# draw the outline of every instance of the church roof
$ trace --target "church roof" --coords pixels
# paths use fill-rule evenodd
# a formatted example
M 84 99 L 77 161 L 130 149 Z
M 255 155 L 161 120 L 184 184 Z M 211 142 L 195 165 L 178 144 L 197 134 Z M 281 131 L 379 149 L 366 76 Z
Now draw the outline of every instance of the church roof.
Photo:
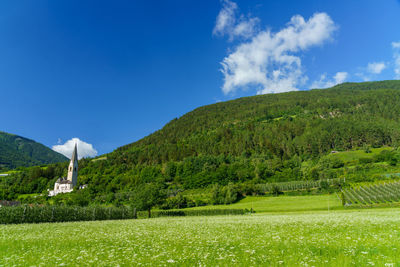
M 71 159 L 71 162 L 75 162 L 75 160 L 78 160 L 77 148 L 77 144 L 75 143 L 74 151 L 73 151 Z
M 62 178 L 58 178 L 56 182 L 56 183 L 61 184 L 69 184 L 73 182 L 69 180 L 65 177 L 60 177 Z

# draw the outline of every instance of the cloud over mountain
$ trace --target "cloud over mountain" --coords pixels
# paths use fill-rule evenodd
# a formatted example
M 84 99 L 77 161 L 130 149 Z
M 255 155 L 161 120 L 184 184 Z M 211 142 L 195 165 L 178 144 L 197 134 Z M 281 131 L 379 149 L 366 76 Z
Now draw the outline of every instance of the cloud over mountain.
M 312 82 L 311 89 L 317 88 L 321 89 L 324 88 L 328 88 L 344 82 L 345 82 L 348 76 L 348 73 L 346 72 L 337 72 L 333 78 L 332 79 L 328 79 L 326 74 L 324 74 L 320 76 L 320 80 Z
M 386 68 L 386 64 L 383 62 L 372 62 L 374 63 L 369 63 L 367 67 L 368 71 L 373 74 L 379 74 Z
M 77 144 L 77 148 L 78 156 L 79 159 L 87 157 L 93 157 L 97 155 L 97 150 L 93 148 L 92 144 L 87 143 L 83 141 L 78 138 L 73 138 L 60 145 L 55 145 L 51 148 L 55 151 L 60 153 L 69 158 L 71 158 L 72 154 L 75 144 Z

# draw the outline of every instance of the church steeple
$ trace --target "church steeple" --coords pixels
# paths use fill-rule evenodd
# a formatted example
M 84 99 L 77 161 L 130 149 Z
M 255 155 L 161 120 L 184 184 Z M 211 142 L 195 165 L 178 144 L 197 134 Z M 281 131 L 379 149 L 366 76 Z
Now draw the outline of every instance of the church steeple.
M 77 144 L 75 143 L 74 151 L 73 151 L 71 159 L 71 162 L 73 162 L 78 159 L 77 150 Z
M 74 187 L 77 183 L 78 167 L 78 158 L 77 149 L 77 145 L 75 142 L 75 145 L 74 150 L 72 154 L 70 163 L 68 169 L 68 173 L 67 180 L 71 181 Z

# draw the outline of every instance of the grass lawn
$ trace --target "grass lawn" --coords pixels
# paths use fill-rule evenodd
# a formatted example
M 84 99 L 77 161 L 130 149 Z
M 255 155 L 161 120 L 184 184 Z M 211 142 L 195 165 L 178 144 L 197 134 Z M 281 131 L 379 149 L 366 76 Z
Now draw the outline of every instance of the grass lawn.
M 176 217 L 136 220 L 14 225 L 0 225 L 0 266 L 130 266 L 134 265 L 157 266 L 179 265 L 188 266 L 230 266 L 234 265 L 245 266 L 360 266 L 398 266 L 400 262 L 400 209 L 371 209 L 367 210 L 353 210 L 301 212 L 293 212 L 285 214 L 267 213 L 255 215 L 204 217 Z
M 321 195 L 299 196 L 289 196 L 267 197 L 261 197 L 263 196 L 255 197 L 247 197 L 236 203 L 229 205 L 222 205 L 208 206 L 189 208 L 187 209 L 249 209 L 253 208 L 257 213 L 268 212 L 283 212 L 304 211 L 342 209 L 342 206 L 340 201 L 336 194 L 332 194 L 330 195 Z
M 380 153 L 384 150 L 391 150 L 394 148 L 388 147 L 382 147 L 380 148 L 370 148 L 371 153 L 367 153 L 363 150 L 339 151 L 341 152 L 339 152 L 334 154 L 330 154 L 326 156 L 329 158 L 336 158 L 340 159 L 345 163 L 355 163 L 361 158 L 372 158 L 376 155 Z

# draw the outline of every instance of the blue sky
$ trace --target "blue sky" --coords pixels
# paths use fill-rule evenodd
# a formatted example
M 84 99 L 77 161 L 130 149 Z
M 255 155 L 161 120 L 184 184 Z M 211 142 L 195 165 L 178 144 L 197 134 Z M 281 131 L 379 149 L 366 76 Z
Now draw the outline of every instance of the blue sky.
M 255 0 L 243 1 L 48 1 L 0 1 L 0 130 L 31 138 L 50 147 L 58 145 L 57 149 L 68 154 L 72 146 L 72 137 L 83 141 L 81 155 L 103 154 L 148 135 L 174 118 L 203 105 L 261 93 L 274 93 L 292 90 L 307 90 L 314 87 L 326 87 L 345 81 L 400 79 L 400 1 L 267 1 Z

